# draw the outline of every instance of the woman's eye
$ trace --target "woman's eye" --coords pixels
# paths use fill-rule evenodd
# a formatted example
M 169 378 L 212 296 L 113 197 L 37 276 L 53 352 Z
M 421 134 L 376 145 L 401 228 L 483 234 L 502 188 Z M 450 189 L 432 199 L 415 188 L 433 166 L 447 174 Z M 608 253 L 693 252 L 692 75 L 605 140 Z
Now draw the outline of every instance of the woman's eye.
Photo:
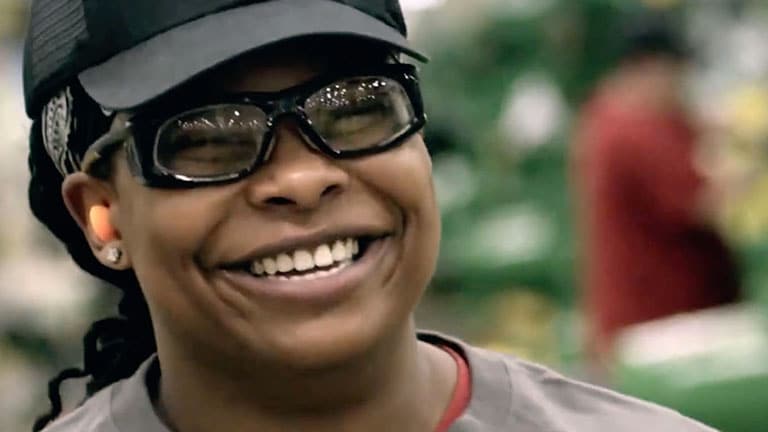
M 362 131 L 381 122 L 385 117 L 385 108 L 379 105 L 359 109 L 337 113 L 335 115 L 335 119 L 332 123 L 332 128 L 334 132 L 338 134 L 351 133 Z
M 244 141 L 229 141 L 225 143 L 208 141 L 191 141 L 182 146 L 178 147 L 174 159 L 178 160 L 195 161 L 206 161 L 215 162 L 237 160 L 243 157 L 248 157 L 253 151 L 253 143 Z
M 347 133 L 355 132 L 361 130 L 366 129 L 379 120 L 377 116 L 370 114 L 365 114 L 363 115 L 359 115 L 343 117 L 337 120 L 334 127 L 338 132 Z

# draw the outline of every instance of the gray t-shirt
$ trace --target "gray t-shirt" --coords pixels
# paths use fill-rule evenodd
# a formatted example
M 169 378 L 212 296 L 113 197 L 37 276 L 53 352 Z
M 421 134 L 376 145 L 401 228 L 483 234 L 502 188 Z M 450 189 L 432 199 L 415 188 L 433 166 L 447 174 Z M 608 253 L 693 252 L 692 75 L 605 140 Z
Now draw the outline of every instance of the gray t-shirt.
M 471 398 L 467 411 L 450 427 L 449 432 L 645 432 L 713 432 L 714 430 L 682 416 L 674 411 L 618 394 L 608 390 L 571 380 L 543 367 L 511 357 L 473 347 L 434 333 L 420 333 L 420 339 L 431 344 L 453 348 L 467 359 L 471 375 Z M 107 387 L 86 401 L 81 407 L 62 417 L 45 429 L 45 432 L 170 432 L 157 415 L 152 405 L 147 385 L 148 377 L 157 377 L 158 360 L 154 357 L 142 365 L 133 376 Z

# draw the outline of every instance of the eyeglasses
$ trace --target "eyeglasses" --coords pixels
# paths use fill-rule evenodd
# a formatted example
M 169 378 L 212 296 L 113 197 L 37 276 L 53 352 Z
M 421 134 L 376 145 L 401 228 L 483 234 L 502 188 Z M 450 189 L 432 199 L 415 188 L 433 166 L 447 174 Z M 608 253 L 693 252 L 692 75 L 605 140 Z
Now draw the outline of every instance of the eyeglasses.
M 380 66 L 374 69 L 325 75 L 299 86 L 276 93 L 248 93 L 226 94 L 208 98 L 180 101 L 149 108 L 131 117 L 123 128 L 112 131 L 95 142 L 87 151 L 82 161 L 82 171 L 92 173 L 96 165 L 120 145 L 126 145 L 131 172 L 146 185 L 154 187 L 191 187 L 236 181 L 249 175 L 268 160 L 274 145 L 275 126 L 282 117 L 291 117 L 295 119 L 307 145 L 334 159 L 356 158 L 386 151 L 399 145 L 425 125 L 426 120 L 415 68 L 411 65 L 398 64 Z

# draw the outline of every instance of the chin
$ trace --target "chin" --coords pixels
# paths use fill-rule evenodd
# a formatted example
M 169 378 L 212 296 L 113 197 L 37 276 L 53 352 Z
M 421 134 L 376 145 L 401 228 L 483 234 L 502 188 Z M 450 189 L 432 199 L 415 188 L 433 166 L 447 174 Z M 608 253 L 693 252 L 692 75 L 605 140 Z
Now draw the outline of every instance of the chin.
M 325 317 L 315 320 L 273 327 L 269 334 L 265 334 L 262 327 L 259 335 L 253 335 L 250 339 L 249 348 L 255 356 L 281 366 L 299 370 L 314 370 L 338 367 L 364 358 L 375 350 L 378 344 L 387 339 L 388 327 L 382 317 L 368 316 L 357 314 L 351 317 Z

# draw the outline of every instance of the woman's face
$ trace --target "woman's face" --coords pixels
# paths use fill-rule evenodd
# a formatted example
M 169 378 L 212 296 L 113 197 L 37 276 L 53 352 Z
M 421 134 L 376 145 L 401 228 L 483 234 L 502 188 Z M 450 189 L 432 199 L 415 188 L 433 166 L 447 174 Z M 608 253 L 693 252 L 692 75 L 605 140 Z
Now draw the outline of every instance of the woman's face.
M 413 310 L 433 273 L 439 244 L 439 219 L 431 178 L 431 163 L 421 136 L 416 134 L 399 147 L 380 154 L 349 160 L 333 160 L 307 146 L 292 119 L 283 119 L 277 128 L 274 148 L 269 161 L 248 178 L 233 184 L 178 190 L 146 188 L 131 176 L 124 157 L 118 158 L 113 179 L 114 197 L 110 205 L 122 246 L 137 275 L 151 310 L 161 352 L 170 349 L 219 361 L 226 357 L 233 363 L 247 359 L 305 368 L 331 365 L 362 354 L 408 327 Z M 194 85 L 230 91 L 275 91 L 302 83 L 325 69 L 322 55 L 286 55 L 284 50 L 254 55 L 224 67 Z M 337 264 L 327 273 L 296 271 L 307 266 L 307 256 L 318 264 L 325 264 L 329 254 L 342 263 L 356 241 L 363 253 L 347 266 Z M 291 271 L 258 277 L 238 268 L 250 265 L 257 271 L 274 266 Z

